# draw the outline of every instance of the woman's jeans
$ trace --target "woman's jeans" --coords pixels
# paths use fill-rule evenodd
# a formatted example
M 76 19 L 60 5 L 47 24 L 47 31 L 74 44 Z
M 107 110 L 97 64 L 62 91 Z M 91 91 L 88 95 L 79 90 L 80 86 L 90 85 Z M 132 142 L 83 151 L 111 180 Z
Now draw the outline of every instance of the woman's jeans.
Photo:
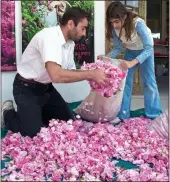
M 140 75 L 142 79 L 143 83 L 144 99 L 144 105 L 145 113 L 146 117 L 153 119 L 162 113 L 162 108 L 160 103 L 160 99 L 157 86 L 155 77 L 154 64 L 154 54 L 151 56 L 141 64 L 139 64 L 129 69 L 127 74 L 126 83 L 123 96 L 122 105 L 119 113 L 118 116 L 120 119 L 125 119 L 130 117 L 130 111 L 131 101 L 133 82 L 134 73 L 135 71 L 137 66 L 139 66 Z M 143 50 L 132 50 L 126 49 L 124 60 L 130 61 L 136 58 L 142 51 Z

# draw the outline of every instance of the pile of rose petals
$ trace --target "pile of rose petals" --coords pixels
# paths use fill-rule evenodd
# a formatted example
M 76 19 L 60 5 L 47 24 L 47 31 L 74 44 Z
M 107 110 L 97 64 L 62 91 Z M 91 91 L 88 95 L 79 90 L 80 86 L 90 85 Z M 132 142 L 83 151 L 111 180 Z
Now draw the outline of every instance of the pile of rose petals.
M 109 62 L 98 61 L 94 63 L 89 63 L 85 64 L 80 68 L 83 70 L 90 70 L 99 69 L 103 70 L 106 74 L 107 78 L 107 83 L 104 85 L 98 85 L 95 81 L 91 80 L 89 80 L 90 87 L 94 90 L 101 94 L 102 95 L 106 97 L 110 97 L 116 94 L 117 92 L 117 91 L 121 90 L 121 81 L 125 78 L 126 74 L 127 73 L 121 70 L 121 69 L 117 67 L 113 64 Z
M 2 17 L 1 26 L 1 36 L 2 54 L 1 52 L 2 60 L 2 64 L 8 64 L 9 61 L 10 63 L 10 59 L 16 59 L 16 48 L 14 32 L 15 28 L 15 1 L 3 1 L 1 2 L 2 10 L 2 14 L 1 19 Z
M 133 118 L 125 120 L 118 125 L 114 126 L 108 123 L 99 123 L 95 124 L 79 120 L 72 122 L 71 120 L 67 121 L 51 120 L 48 128 L 41 128 L 41 131 L 32 139 L 28 137 L 23 137 L 17 133 L 8 132 L 7 136 L 2 141 L 2 158 L 9 157 L 13 160 L 6 163 L 6 168 L 1 171 L 2 175 L 10 173 L 10 174 L 4 178 L 8 181 L 33 181 L 37 180 L 42 181 L 77 181 L 97 181 L 106 180 L 110 181 L 114 179 L 113 174 L 115 173 L 118 181 L 168 181 L 168 145 L 167 141 L 159 137 L 154 131 L 150 131 L 146 129 L 146 125 L 151 121 L 149 119 L 141 118 Z M 111 161 L 112 157 L 132 162 L 140 168 L 125 170 L 115 165 L 118 161 Z M 153 164 L 152 168 L 149 164 Z

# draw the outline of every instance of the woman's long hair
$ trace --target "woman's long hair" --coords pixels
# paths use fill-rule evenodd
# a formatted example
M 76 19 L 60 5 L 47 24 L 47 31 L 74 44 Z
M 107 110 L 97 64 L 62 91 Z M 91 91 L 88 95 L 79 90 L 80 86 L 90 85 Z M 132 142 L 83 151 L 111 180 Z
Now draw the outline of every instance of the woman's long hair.
M 120 19 L 121 22 L 123 22 L 123 18 L 124 18 L 126 14 L 127 17 L 124 22 L 124 24 L 120 31 L 119 38 L 121 37 L 122 28 L 126 29 L 125 30 L 125 38 L 126 36 L 127 40 L 131 40 L 131 36 L 135 28 L 133 22 L 134 18 L 138 17 L 138 15 L 133 12 L 126 9 L 126 8 L 121 2 L 117 1 L 116 2 L 112 2 L 108 7 L 106 13 L 106 22 L 107 32 L 106 36 L 109 40 L 112 36 L 112 28 L 113 28 L 111 24 L 111 19 Z

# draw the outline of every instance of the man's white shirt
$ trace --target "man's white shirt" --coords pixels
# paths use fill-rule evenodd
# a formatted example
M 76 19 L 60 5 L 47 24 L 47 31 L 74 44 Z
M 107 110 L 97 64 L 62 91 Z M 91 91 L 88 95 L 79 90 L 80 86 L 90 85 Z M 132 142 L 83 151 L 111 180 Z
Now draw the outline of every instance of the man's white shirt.
M 33 79 L 38 82 L 43 83 L 49 83 L 52 81 L 51 80 L 47 71 L 45 67 L 45 63 L 49 61 L 54 62 L 60 65 L 64 69 L 76 69 L 74 59 L 74 48 L 75 44 L 73 40 L 69 40 L 66 42 L 63 34 L 59 25 L 55 27 L 53 27 L 45 28 L 36 34 L 32 39 L 25 50 L 22 56 L 20 61 L 18 61 L 17 66 L 17 70 L 19 74 L 23 77 L 27 79 Z

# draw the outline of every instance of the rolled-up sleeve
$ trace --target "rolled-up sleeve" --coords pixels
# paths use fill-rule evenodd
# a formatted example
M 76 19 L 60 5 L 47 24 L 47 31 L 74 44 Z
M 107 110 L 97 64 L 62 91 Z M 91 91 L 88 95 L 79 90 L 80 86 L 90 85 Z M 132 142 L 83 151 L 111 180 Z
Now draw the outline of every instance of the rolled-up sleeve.
M 118 37 L 116 34 L 115 30 L 113 28 L 113 45 L 114 43 L 113 48 L 108 54 L 109 56 L 114 59 L 114 58 L 120 54 L 122 50 L 122 42 Z
M 140 65 L 142 63 L 149 57 L 153 54 L 154 54 L 153 47 L 153 39 L 150 32 L 148 32 L 148 29 L 145 22 L 143 20 L 139 20 L 141 21 L 138 21 L 136 26 L 136 30 L 139 36 L 140 37 L 143 44 L 143 49 L 144 47 L 143 51 L 135 58 L 139 61 Z
M 51 35 L 53 34 L 49 34 L 43 37 L 42 36 L 39 36 L 37 43 L 38 47 L 36 48 L 39 50 L 42 60 L 44 64 L 44 68 L 45 67 L 45 63 L 49 61 L 54 62 L 60 65 L 62 65 L 62 46 L 60 42 L 55 40 L 53 36 Z

